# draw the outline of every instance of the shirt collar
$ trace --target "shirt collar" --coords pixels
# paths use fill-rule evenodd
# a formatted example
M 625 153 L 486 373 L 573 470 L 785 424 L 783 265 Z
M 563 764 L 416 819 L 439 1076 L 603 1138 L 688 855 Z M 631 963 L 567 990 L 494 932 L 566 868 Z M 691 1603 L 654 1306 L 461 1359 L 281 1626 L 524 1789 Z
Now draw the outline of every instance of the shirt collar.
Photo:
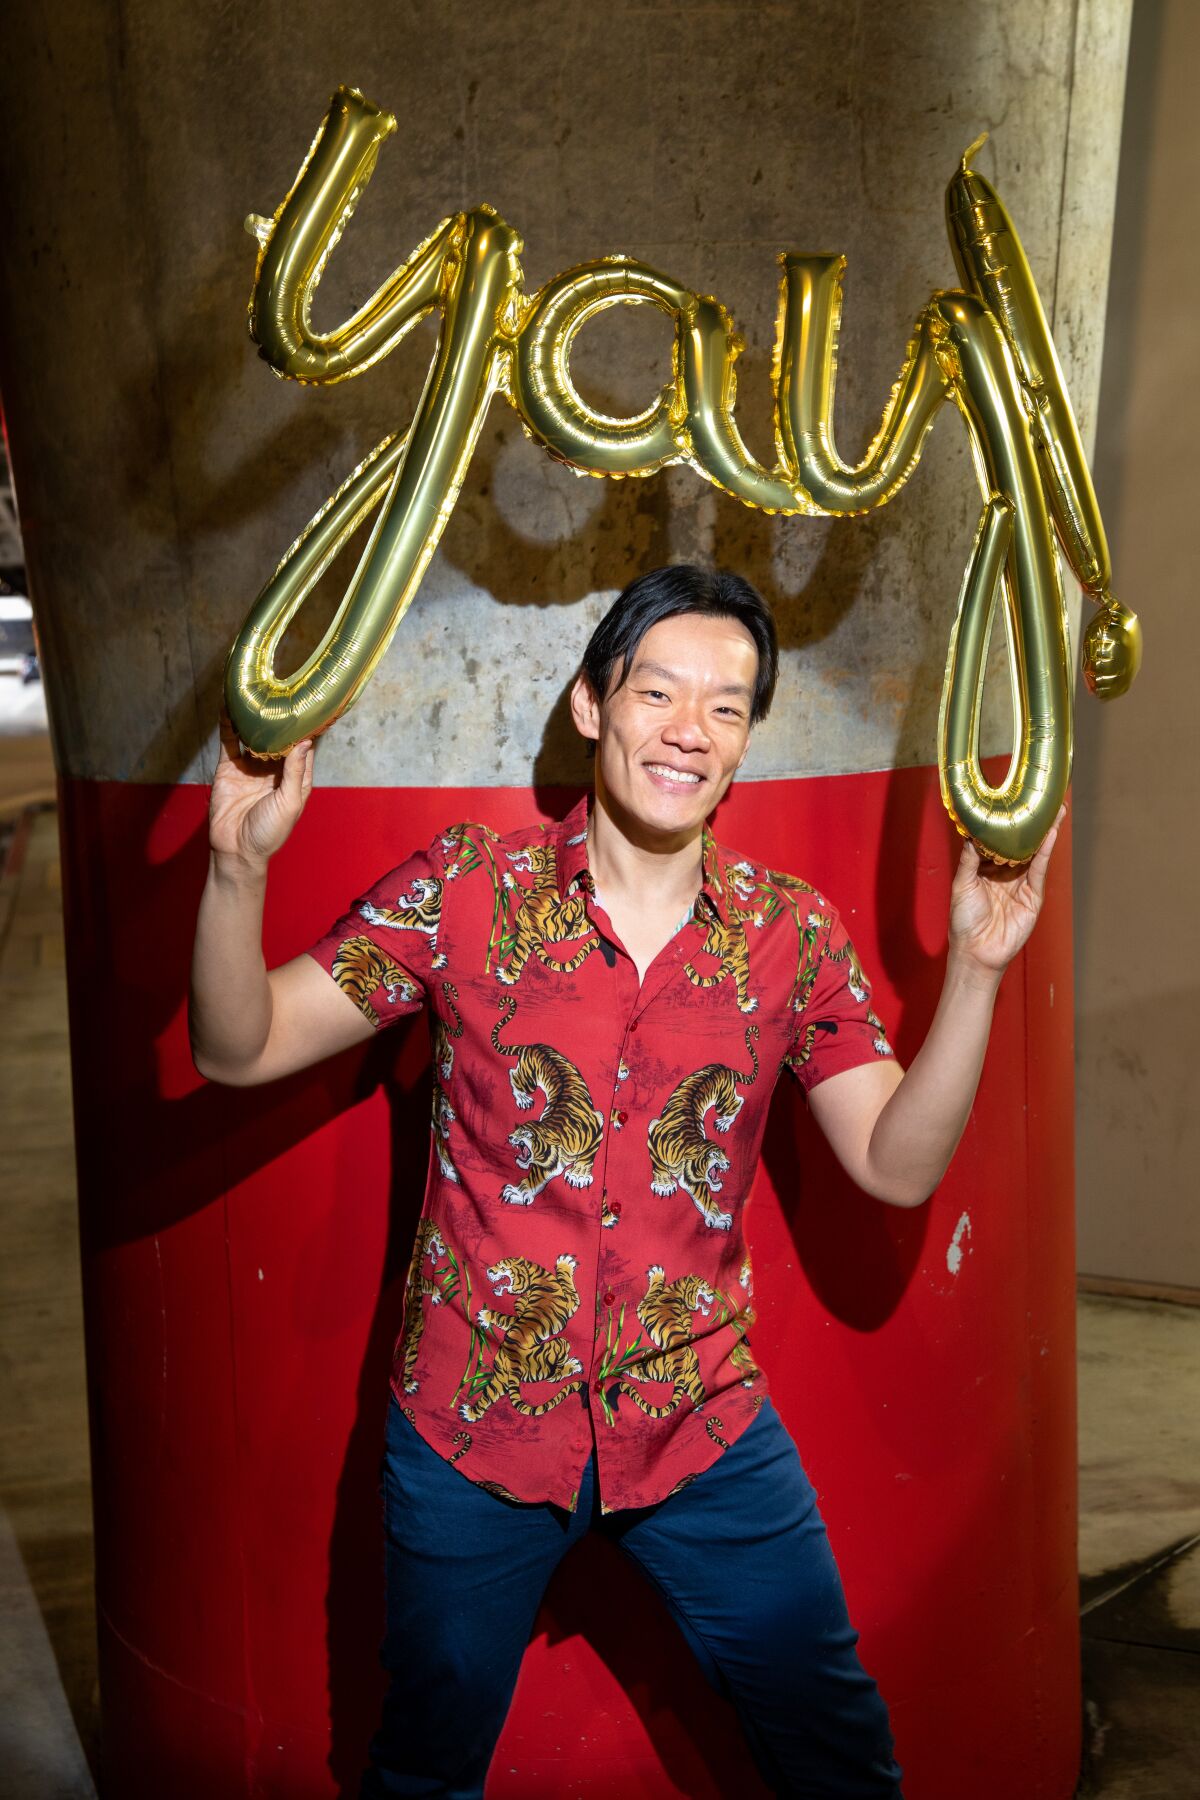
M 560 895 L 565 897 L 581 885 L 588 893 L 595 893 L 594 883 L 588 864 L 586 837 L 591 797 L 584 795 L 557 828 L 556 868 Z M 714 915 L 726 926 L 729 922 L 724 861 L 720 850 L 706 822 L 703 829 L 702 844 L 702 884 L 697 900 L 697 911 Z

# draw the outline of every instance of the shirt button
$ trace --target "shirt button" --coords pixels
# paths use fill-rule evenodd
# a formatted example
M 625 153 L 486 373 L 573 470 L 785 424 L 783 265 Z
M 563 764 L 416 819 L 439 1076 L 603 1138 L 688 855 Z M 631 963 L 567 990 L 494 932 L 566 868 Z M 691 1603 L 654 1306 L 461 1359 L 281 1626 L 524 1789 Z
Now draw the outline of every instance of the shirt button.
M 609 1289 L 605 1291 L 603 1298 L 605 1305 L 611 1307 L 615 1302 L 617 1297 L 614 1290 Z
M 636 1032 L 638 1028 L 638 1021 L 635 1019 L 630 1021 L 628 1028 L 630 1033 Z
M 610 1211 L 615 1215 L 620 1216 L 622 1209 L 622 1203 L 618 1200 L 613 1200 L 608 1203 Z
M 619 1110 L 616 1115 L 616 1119 L 619 1126 L 624 1126 L 628 1120 L 628 1115 L 627 1111 Z

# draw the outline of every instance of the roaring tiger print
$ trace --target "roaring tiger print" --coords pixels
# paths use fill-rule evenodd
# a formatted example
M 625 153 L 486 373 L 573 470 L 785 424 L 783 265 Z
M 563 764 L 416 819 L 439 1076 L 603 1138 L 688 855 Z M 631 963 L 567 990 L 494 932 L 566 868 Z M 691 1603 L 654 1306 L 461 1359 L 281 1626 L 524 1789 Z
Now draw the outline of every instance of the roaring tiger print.
M 506 961 L 496 968 L 497 980 L 507 986 L 515 986 L 532 954 L 546 968 L 557 974 L 573 974 L 601 941 L 586 917 L 586 895 L 581 889 L 563 898 L 552 880 L 550 887 L 537 885 L 525 891 L 514 921 L 515 937 Z M 551 955 L 548 946 L 579 946 L 566 960 Z
M 730 1359 L 732 1366 L 742 1372 L 742 1386 L 751 1387 L 762 1373 L 751 1352 L 748 1334 L 758 1318 L 752 1300 L 753 1281 L 749 1255 L 741 1265 L 738 1280 L 746 1295 L 746 1303 L 740 1304 L 730 1296 L 718 1289 L 722 1323 L 728 1323 L 736 1334 L 738 1340 L 730 1350 Z
M 525 845 L 518 851 L 504 853 L 515 868 L 534 875 L 533 888 L 542 888 L 557 883 L 556 850 L 552 839 L 547 839 L 542 842 Z
M 717 1131 L 727 1133 L 743 1104 L 743 1096 L 736 1090 L 750 1087 L 758 1079 L 759 1065 L 755 1042 L 759 1035 L 757 1026 L 746 1027 L 745 1039 L 754 1067 L 749 1077 L 721 1064 L 709 1064 L 685 1077 L 668 1098 L 660 1117 L 649 1124 L 648 1141 L 652 1170 L 651 1190 L 666 1197 L 681 1187 L 691 1196 L 707 1227 L 730 1230 L 733 1215 L 720 1209 L 713 1196 L 722 1186 L 717 1176 L 730 1168 L 730 1160 L 716 1143 L 705 1135 L 704 1120 L 711 1109 Z
M 743 1372 L 742 1385 L 750 1388 L 761 1375 L 762 1371 L 755 1361 L 747 1340 L 742 1340 L 734 1345 L 730 1353 L 731 1364 Z
M 821 905 L 825 903 L 821 896 L 813 886 L 799 877 L 779 871 L 768 869 L 765 874 L 768 884 L 780 889 L 812 894 Z
M 419 1222 L 407 1277 L 403 1308 L 403 1330 L 396 1354 L 400 1378 L 404 1391 L 411 1394 L 418 1390 L 419 1384 L 415 1370 L 426 1317 L 421 1300 L 427 1296 L 433 1306 L 443 1303 L 440 1287 L 432 1275 L 425 1272 L 423 1265 L 427 1259 L 434 1269 L 439 1259 L 446 1254 L 445 1245 L 438 1229 L 430 1219 L 423 1218 Z
M 489 1479 L 485 1479 L 474 1483 L 480 1488 L 498 1498 L 511 1502 L 520 1504 L 517 1496 L 501 1483 Z
M 435 1145 L 441 1171 L 444 1177 L 457 1183 L 459 1177 L 450 1155 L 449 1128 L 456 1118 L 446 1089 L 453 1071 L 454 1059 L 454 1040 L 461 1038 L 464 1029 L 461 1016 L 456 1006 L 457 989 L 450 981 L 442 981 L 442 988 L 448 1009 L 453 1015 L 455 1023 L 453 1028 L 435 1015 L 432 1026 L 434 1076 L 432 1112 Z
M 697 1407 L 705 1398 L 706 1390 L 700 1375 L 698 1358 L 693 1345 L 692 1317 L 698 1312 L 707 1318 L 716 1296 L 712 1287 L 698 1275 L 685 1275 L 666 1285 L 661 1264 L 649 1267 L 647 1290 L 636 1312 L 657 1350 L 628 1365 L 617 1385 L 619 1392 L 628 1396 L 647 1417 L 660 1418 L 670 1416 L 687 1398 Z M 660 1407 L 650 1404 L 630 1381 L 671 1381 L 675 1387 L 670 1401 Z
M 508 1142 L 516 1151 L 516 1164 L 524 1173 L 519 1184 L 506 1183 L 499 1196 L 503 1202 L 528 1205 L 560 1173 L 570 1186 L 581 1188 L 592 1184 L 594 1162 L 602 1141 L 603 1116 L 593 1105 L 582 1075 L 566 1057 L 549 1045 L 538 1043 L 521 1045 L 502 1043 L 500 1033 L 516 1011 L 517 1001 L 514 996 L 507 999 L 490 1035 L 493 1046 L 501 1055 L 517 1058 L 510 1075 L 510 1085 L 518 1108 L 531 1109 L 537 1089 L 543 1092 L 546 1104 L 538 1120 L 519 1125 L 509 1134 Z
M 689 960 L 684 966 L 684 971 L 691 984 L 702 989 L 712 989 L 729 976 L 733 975 L 738 1009 L 747 1015 L 758 1009 L 758 998 L 749 993 L 749 953 L 744 919 L 733 913 L 728 928 L 715 913 L 710 915 L 702 948 L 705 953 L 720 958 L 720 966 L 710 974 L 701 975 Z
M 693 1483 L 698 1477 L 698 1472 L 685 1475 L 675 1484 L 666 1497 L 669 1498 L 674 1496 Z
M 867 998 L 870 992 L 870 986 L 850 940 L 848 938 L 839 950 L 826 950 L 829 962 L 841 962 L 848 961 L 847 985 L 852 996 L 857 1002 L 861 1002 Z
M 391 929 L 418 931 L 429 938 L 432 955 L 431 968 L 438 969 L 446 966 L 447 957 L 437 952 L 437 938 L 442 906 L 443 882 L 436 877 L 415 877 L 411 884 L 410 895 L 398 897 L 395 909 L 375 907 L 371 902 L 363 902 L 359 909 L 361 916 L 370 923 Z
M 817 1022 L 811 1021 L 805 1024 L 802 1041 L 797 1045 L 795 1043 L 784 1059 L 784 1065 L 794 1073 L 798 1072 L 809 1061 L 818 1028 Z
M 355 1003 L 372 1025 L 378 1026 L 381 1020 L 369 998 L 380 984 L 384 986 L 389 1005 L 399 998 L 403 1004 L 417 998 L 421 990 L 409 973 L 377 947 L 369 937 L 363 935 L 345 939 L 339 946 L 331 970 L 333 978 Z
M 584 1386 L 582 1362 L 572 1354 L 569 1341 L 560 1334 L 580 1306 L 574 1278 L 576 1257 L 565 1253 L 557 1258 L 554 1272 L 519 1255 L 505 1258 L 486 1271 L 497 1297 L 511 1296 L 512 1314 L 481 1306 L 475 1317 L 484 1331 L 503 1334 L 486 1385 L 458 1410 L 467 1423 L 477 1422 L 497 1400 L 506 1397 L 516 1412 L 532 1418 L 548 1412 Z M 521 1399 L 522 1382 L 562 1379 L 566 1384 L 547 1401 L 534 1405 Z
M 475 838 L 481 843 L 499 843 L 499 834 L 487 826 L 476 822 L 462 822 L 450 828 L 441 838 L 441 844 L 447 860 L 446 873 L 447 879 L 455 879 L 461 872 L 459 865 L 461 859 L 472 851 Z
M 884 1056 L 892 1055 L 893 1051 L 886 1034 L 886 1029 L 882 1021 L 869 1006 L 866 1011 L 867 1020 L 875 1030 L 877 1034 L 873 1041 L 873 1047 L 877 1054 Z
M 768 868 L 760 872 L 752 862 L 744 859 L 728 866 L 731 887 L 740 902 L 745 903 L 762 896 L 771 889 L 813 894 L 820 904 L 824 904 L 816 889 L 801 878 Z

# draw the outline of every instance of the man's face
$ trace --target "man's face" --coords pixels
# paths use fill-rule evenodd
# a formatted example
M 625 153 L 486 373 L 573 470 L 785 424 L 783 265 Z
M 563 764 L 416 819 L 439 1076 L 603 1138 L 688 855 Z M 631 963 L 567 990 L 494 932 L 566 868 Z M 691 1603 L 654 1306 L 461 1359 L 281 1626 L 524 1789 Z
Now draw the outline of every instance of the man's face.
M 639 827 L 654 838 L 689 838 L 723 797 L 748 748 L 758 651 L 748 630 L 736 620 L 689 613 L 666 619 L 648 630 L 635 651 L 629 677 L 617 688 L 622 670 L 614 670 L 608 696 L 599 703 L 585 677 L 579 677 L 572 692 L 572 710 L 580 732 L 597 741 L 596 782 L 598 794 L 628 827 Z

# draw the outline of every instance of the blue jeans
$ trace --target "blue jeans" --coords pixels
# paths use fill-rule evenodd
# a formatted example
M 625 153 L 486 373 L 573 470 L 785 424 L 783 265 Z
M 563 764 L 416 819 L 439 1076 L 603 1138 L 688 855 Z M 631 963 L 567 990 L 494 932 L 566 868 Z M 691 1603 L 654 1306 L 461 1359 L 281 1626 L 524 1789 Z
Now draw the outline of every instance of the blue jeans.
M 444 1461 L 405 1419 L 393 1397 L 389 1409 L 383 1479 L 387 1574 L 387 1630 L 380 1657 L 393 1679 L 361 1792 L 362 1800 L 394 1795 L 479 1800 L 544 1590 L 565 1552 L 591 1528 L 609 1535 L 661 1592 L 710 1683 L 732 1701 L 758 1769 L 777 1796 L 897 1798 L 900 1789 L 885 1705 L 858 1658 L 840 1580 L 814 1494 L 794 1443 L 769 1398 L 750 1427 L 695 1481 L 657 1506 L 600 1514 L 593 1456 L 581 1480 L 577 1511 L 508 1502 L 486 1492 Z

